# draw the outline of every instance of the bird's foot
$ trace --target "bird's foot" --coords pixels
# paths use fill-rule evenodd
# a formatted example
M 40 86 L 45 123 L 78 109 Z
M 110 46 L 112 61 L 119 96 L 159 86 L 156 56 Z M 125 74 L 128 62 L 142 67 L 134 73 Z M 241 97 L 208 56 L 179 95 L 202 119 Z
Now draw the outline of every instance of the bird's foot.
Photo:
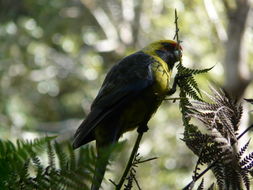
M 178 86 L 179 84 L 179 80 L 184 78 L 192 76 L 191 74 L 183 74 L 185 75 L 176 74 L 175 79 L 174 77 L 174 81 L 172 87 L 167 93 L 168 97 L 169 96 L 175 93 L 176 91 L 177 84 Z
M 147 124 L 143 125 L 140 125 L 137 130 L 138 133 L 142 133 L 147 132 L 149 128 L 148 128 Z

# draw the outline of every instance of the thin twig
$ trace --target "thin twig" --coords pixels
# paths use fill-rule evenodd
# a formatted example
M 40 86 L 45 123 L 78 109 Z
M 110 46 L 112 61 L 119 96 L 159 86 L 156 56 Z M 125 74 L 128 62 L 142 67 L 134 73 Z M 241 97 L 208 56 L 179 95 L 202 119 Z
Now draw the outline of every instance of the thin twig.
M 115 186 L 117 186 L 117 184 L 111 179 L 108 180 Z
M 178 48 L 180 49 L 180 44 L 181 42 L 179 38 L 179 34 L 178 19 L 179 19 L 177 14 L 177 10 L 175 8 L 175 22 L 174 20 L 175 26 L 175 34 L 173 38 L 173 39 L 177 41 Z M 179 64 L 182 64 L 182 59 L 180 59 L 179 62 Z
M 133 176 L 133 178 L 138 188 L 138 190 L 141 190 L 141 188 L 135 176 Z
M 252 128 L 253 128 L 253 124 L 251 125 L 240 134 L 237 138 L 238 141 L 245 133 L 246 133 Z
M 167 101 L 168 99 L 168 101 L 172 100 L 174 102 L 178 100 L 187 99 L 183 97 L 176 97 L 174 98 L 167 98 L 163 99 Z
M 177 42 L 180 43 L 179 39 L 179 35 L 177 34 L 179 34 L 178 21 L 177 11 L 175 8 L 175 21 L 174 22 L 176 27 L 175 34 L 173 38 L 175 41 L 175 38 Z
M 182 189 L 184 190 L 188 190 L 190 186 L 191 187 L 193 185 L 191 184 L 197 181 L 197 180 L 201 178 L 204 174 L 212 168 L 220 159 L 215 160 L 213 163 L 212 163 L 202 172 L 193 180 L 186 186 Z M 253 124 L 251 125 L 240 134 L 237 138 L 237 140 L 238 140 L 251 129 L 253 128 Z M 235 141 L 232 145 L 235 143 L 236 143 Z
M 124 172 L 121 178 L 119 183 L 116 186 L 115 190 L 120 190 L 126 178 L 128 173 L 132 166 L 133 161 L 138 150 L 140 142 L 142 138 L 143 134 L 143 132 L 139 132 L 133 149 L 131 153 L 131 155 L 128 162 Z
M 145 159 L 147 160 L 142 160 L 138 161 L 138 163 L 137 164 L 146 162 L 151 161 L 159 158 L 157 157 L 152 157 L 154 158 Z

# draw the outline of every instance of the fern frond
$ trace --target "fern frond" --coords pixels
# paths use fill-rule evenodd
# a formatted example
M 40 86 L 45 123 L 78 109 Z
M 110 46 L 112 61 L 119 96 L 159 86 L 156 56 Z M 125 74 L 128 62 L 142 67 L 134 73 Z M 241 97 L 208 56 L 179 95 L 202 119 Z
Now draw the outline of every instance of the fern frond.
M 198 190 L 204 190 L 204 178 L 202 178 L 201 182 L 197 189 Z
M 243 183 L 247 190 L 250 190 L 250 184 L 249 173 L 247 171 L 243 170 L 242 169 L 240 173 L 242 178 Z
M 238 156 L 240 159 L 243 154 L 244 154 L 248 147 L 251 140 L 250 138 L 240 150 L 238 154 Z
M 47 142 L 47 151 L 48 161 L 48 165 L 49 165 L 51 169 L 56 169 L 55 156 L 55 152 L 54 154 L 53 148 L 51 142 Z
M 37 139 L 33 141 L 26 141 L 18 140 L 16 145 L 9 141 L 4 141 L 0 140 L 0 167 L 1 171 L 0 176 L 0 189 L 20 189 L 31 190 L 35 189 L 44 190 L 50 189 L 63 190 L 73 190 L 80 189 L 89 190 L 89 184 L 92 180 L 92 173 L 94 172 L 95 160 L 95 155 L 94 151 L 91 147 L 81 148 L 79 152 L 74 152 L 71 145 L 67 145 L 67 149 L 62 147 L 66 145 L 55 143 L 52 147 L 52 142 L 53 138 L 46 137 L 41 139 Z M 42 152 L 47 153 L 48 161 L 48 165 L 42 164 L 40 155 Z M 59 167 L 56 167 L 56 162 L 59 163 Z M 8 154 L 3 155 L 6 151 Z M 12 150 L 12 152 L 7 151 Z
M 215 165 L 212 169 L 214 175 L 216 179 L 218 187 L 222 190 L 225 189 L 225 183 L 226 185 L 225 179 L 226 175 L 225 177 L 225 172 L 223 166 L 222 168 L 222 164 L 219 163 Z
M 73 149 L 71 145 L 69 143 L 68 145 L 68 150 L 70 157 L 69 165 L 69 169 L 72 170 L 76 169 L 76 154 L 75 154 Z
M 67 156 L 62 149 L 62 147 L 60 147 L 60 146 L 56 141 L 54 144 L 54 148 L 59 161 L 60 169 L 65 170 L 67 167 Z
M 176 66 L 176 67 L 178 71 L 178 75 L 181 76 L 187 76 L 185 77 L 181 77 L 179 80 L 178 84 L 180 88 L 180 97 L 182 98 L 186 98 L 188 94 L 188 96 L 194 99 L 201 101 L 201 98 L 198 96 L 200 95 L 201 97 L 201 93 L 199 89 L 198 85 L 193 76 L 194 75 L 200 74 L 202 73 L 206 73 L 212 69 L 212 68 L 205 69 L 201 70 L 196 69 L 192 69 L 184 67 L 181 62 Z
M 216 104 L 213 104 L 201 101 L 191 101 L 192 105 L 193 104 L 195 105 L 188 108 L 191 109 L 192 109 L 196 110 L 194 109 L 201 111 L 202 114 L 202 111 L 213 111 L 217 110 L 220 106 Z
M 202 163 L 208 164 L 212 163 L 212 170 L 217 181 L 217 184 L 220 190 L 231 189 L 243 189 L 243 185 L 247 189 L 249 189 L 249 174 L 253 167 L 253 152 L 242 158 L 243 153 L 244 153 L 249 145 L 249 141 L 239 150 L 237 140 L 241 135 L 238 136 L 238 131 L 242 113 L 242 106 L 234 100 L 224 91 L 212 88 L 213 95 L 207 95 L 211 102 L 207 103 L 207 102 L 195 100 L 196 101 L 187 102 L 188 105 L 184 109 L 188 111 L 185 112 L 187 117 L 199 120 L 206 130 L 204 135 L 198 128 L 198 126 L 194 126 L 189 123 L 185 126 L 184 139 L 183 139 L 188 147 L 198 156 Z M 201 149 L 201 155 L 199 152 Z
M 246 156 L 240 161 L 240 166 L 244 169 L 248 169 L 243 167 L 253 161 L 253 152 L 252 152 Z
M 212 67 L 205 69 L 192 69 L 184 67 L 182 64 L 179 64 L 175 67 L 177 67 L 178 71 L 180 71 L 180 73 L 185 74 L 190 74 L 195 75 L 209 72 L 213 67 Z
M 197 90 L 190 85 L 188 81 L 187 83 L 187 80 L 181 79 L 180 84 L 180 88 L 183 88 L 186 94 L 187 95 L 191 98 L 193 98 L 193 99 L 201 101 L 201 98 L 199 97 L 197 92 L 199 91 Z

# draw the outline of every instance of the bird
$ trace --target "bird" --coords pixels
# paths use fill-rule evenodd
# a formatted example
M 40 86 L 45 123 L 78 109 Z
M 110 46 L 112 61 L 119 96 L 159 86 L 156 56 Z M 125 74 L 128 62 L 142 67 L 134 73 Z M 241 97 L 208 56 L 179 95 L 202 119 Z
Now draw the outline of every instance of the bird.
M 182 48 L 180 44 L 175 41 L 166 39 L 153 42 L 142 49 L 134 53 L 127 56 L 114 65 L 108 72 L 96 97 L 91 105 L 90 111 L 78 128 L 74 136 L 73 147 L 75 149 L 96 139 L 97 159 L 101 162 L 95 166 L 95 172 L 91 188 L 93 190 L 97 190 L 100 188 L 109 158 L 110 154 L 106 149 L 117 142 L 124 132 L 133 130 L 137 128 L 139 132 L 144 132 L 148 130 L 148 122 L 154 114 L 164 99 L 175 92 L 176 88 L 176 76 L 172 87 L 170 87 L 170 82 L 173 68 L 176 63 L 181 60 L 182 54 Z

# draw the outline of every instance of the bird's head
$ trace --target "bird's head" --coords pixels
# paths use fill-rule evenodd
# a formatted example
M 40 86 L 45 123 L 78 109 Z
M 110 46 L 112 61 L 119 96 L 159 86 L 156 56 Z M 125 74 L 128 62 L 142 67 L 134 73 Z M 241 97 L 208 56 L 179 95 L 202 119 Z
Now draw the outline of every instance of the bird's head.
M 157 41 L 150 44 L 143 49 L 144 52 L 154 57 L 158 57 L 165 61 L 170 68 L 173 68 L 174 64 L 181 59 L 182 55 L 182 47 L 176 42 L 172 40 L 159 40 L 161 41 Z

